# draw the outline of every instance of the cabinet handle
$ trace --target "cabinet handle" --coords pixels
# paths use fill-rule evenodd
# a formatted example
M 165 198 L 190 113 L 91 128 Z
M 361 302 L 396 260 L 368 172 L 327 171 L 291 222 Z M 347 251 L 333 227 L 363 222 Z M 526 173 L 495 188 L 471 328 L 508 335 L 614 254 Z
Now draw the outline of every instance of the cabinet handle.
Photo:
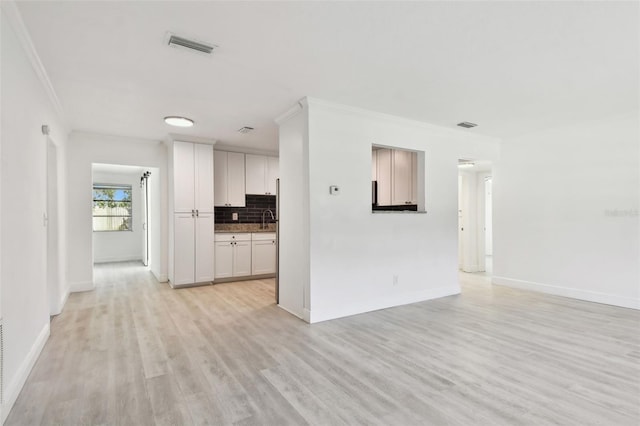
M 196 217 L 199 217 L 199 210 L 198 209 L 194 210 L 196 211 Z

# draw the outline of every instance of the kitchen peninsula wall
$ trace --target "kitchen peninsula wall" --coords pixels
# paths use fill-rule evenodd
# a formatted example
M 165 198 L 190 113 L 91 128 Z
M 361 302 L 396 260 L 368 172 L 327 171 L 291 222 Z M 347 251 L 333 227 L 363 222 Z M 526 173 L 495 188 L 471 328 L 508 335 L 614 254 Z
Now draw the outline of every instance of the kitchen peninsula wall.
M 263 211 L 270 209 L 276 215 L 276 195 L 246 195 L 246 207 L 215 207 L 215 224 L 232 224 L 261 223 Z M 271 216 L 267 214 L 265 218 L 265 223 L 273 223 Z M 238 221 L 232 218 L 233 213 L 238 213 Z

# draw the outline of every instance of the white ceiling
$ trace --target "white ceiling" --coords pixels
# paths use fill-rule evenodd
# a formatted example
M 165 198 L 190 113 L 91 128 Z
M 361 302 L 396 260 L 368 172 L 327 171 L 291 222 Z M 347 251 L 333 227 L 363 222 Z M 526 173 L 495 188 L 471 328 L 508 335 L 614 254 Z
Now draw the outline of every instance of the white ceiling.
M 161 121 L 166 114 L 193 117 L 197 126 L 179 133 L 219 140 L 225 144 L 277 150 L 277 128 L 272 120 L 305 95 L 451 127 L 462 120 L 480 124 L 477 128 L 465 131 L 506 138 L 551 126 L 594 119 L 639 108 L 639 2 L 321 2 L 228 2 L 140 1 L 118 2 L 74 1 L 30 2 L 17 5 L 63 106 L 72 129 L 161 140 L 175 130 Z M 205 57 L 163 45 L 167 30 L 219 45 L 212 57 Z M 243 126 L 255 127 L 255 132 L 244 136 L 235 131 Z

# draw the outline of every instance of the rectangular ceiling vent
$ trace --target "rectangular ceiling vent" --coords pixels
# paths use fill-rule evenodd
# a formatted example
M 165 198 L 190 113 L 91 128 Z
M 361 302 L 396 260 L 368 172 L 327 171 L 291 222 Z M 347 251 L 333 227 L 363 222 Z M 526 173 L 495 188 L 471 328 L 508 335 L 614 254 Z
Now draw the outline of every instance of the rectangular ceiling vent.
M 210 55 L 217 46 L 210 44 L 197 41 L 174 35 L 174 34 L 169 33 L 168 41 L 168 45 L 172 47 L 188 49 L 204 54 Z
M 469 122 L 461 122 L 456 125 L 465 128 L 472 128 L 477 126 L 477 124 Z
M 245 134 L 249 133 L 254 130 L 254 128 L 246 126 L 243 127 L 239 129 L 238 130 L 239 133 Z

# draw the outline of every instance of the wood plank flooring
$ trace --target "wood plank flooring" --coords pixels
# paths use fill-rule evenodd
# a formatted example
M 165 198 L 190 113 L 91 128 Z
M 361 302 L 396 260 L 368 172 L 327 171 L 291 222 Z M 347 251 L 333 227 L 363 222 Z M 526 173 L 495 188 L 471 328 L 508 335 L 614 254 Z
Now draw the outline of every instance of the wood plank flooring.
M 481 276 L 464 274 L 462 295 L 359 315 L 309 326 L 274 305 L 274 280 L 250 281 L 176 290 L 156 282 L 148 271 L 134 263 L 99 265 L 96 270 L 97 291 L 71 295 L 64 312 L 52 321 L 50 338 L 5 425 L 189 425 L 193 424 L 266 425 L 340 425 L 344 424 L 429 425 L 640 425 L 640 312 L 494 286 Z

